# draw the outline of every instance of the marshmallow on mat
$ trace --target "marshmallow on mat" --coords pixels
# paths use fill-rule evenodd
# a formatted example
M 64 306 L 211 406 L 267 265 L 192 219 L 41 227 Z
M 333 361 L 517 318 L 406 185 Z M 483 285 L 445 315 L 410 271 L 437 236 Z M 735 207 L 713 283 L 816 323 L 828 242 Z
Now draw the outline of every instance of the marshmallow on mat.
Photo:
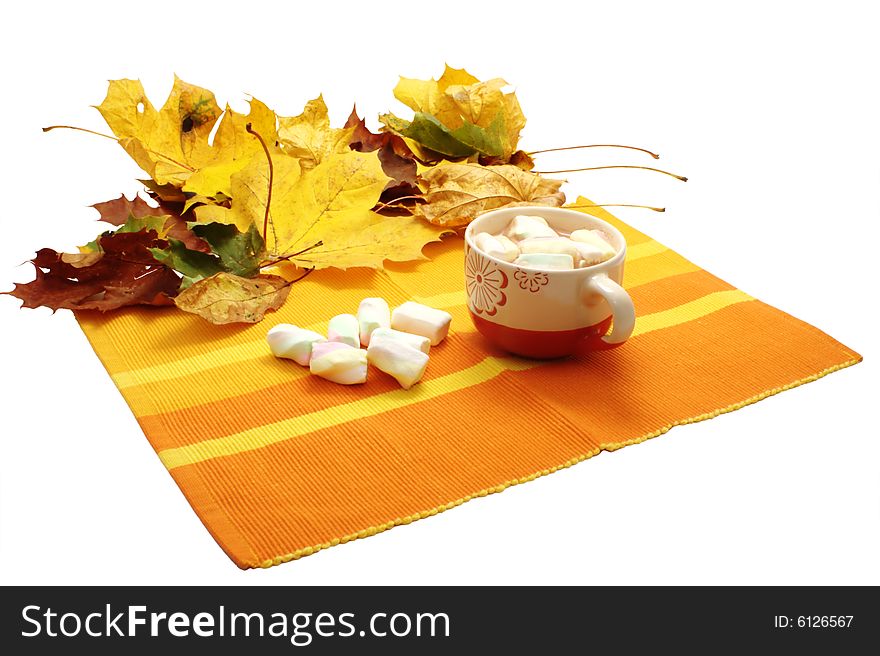
M 549 238 L 538 237 L 524 240 L 518 243 L 521 254 L 541 253 L 556 254 L 568 254 L 576 261 L 579 255 L 575 243 L 565 237 Z
M 519 254 L 519 248 L 510 239 L 503 235 L 493 235 L 489 233 L 483 232 L 477 234 L 474 238 L 474 242 L 476 247 L 488 255 L 507 262 L 512 262 Z
M 444 311 L 411 301 L 407 301 L 393 310 L 391 318 L 391 327 L 396 330 L 426 337 L 430 340 L 432 346 L 437 345 L 447 336 L 452 318 L 452 315 Z
M 423 336 L 400 331 L 390 328 L 378 328 L 372 332 L 370 344 L 372 345 L 376 340 L 390 340 L 406 344 L 427 354 L 429 352 L 431 344 L 430 339 Z
M 267 341 L 272 352 L 276 357 L 290 359 L 303 366 L 309 365 L 313 344 L 327 341 L 323 336 L 313 331 L 304 329 L 290 324 L 278 324 L 267 332 Z
M 349 349 L 355 348 L 347 344 L 341 342 L 325 341 L 313 343 L 312 345 L 310 362 L 323 356 L 338 350 Z
M 365 383 L 367 376 L 367 353 L 364 349 L 355 348 L 340 342 L 323 342 L 315 345 L 310 363 L 310 370 L 313 374 L 339 384 L 348 385 Z
M 571 255 L 567 254 L 547 253 L 530 253 L 521 255 L 515 260 L 514 265 L 539 269 L 558 270 L 574 269 L 574 260 Z
M 429 358 L 426 353 L 402 342 L 376 336 L 371 342 L 367 352 L 368 361 L 378 369 L 394 377 L 404 389 L 409 389 L 423 377 Z
M 515 241 L 519 241 L 537 237 L 558 237 L 558 234 L 547 224 L 546 220 L 541 217 L 524 215 L 517 215 L 510 223 L 506 232 L 507 237 Z
M 359 328 L 359 323 L 357 317 L 351 314 L 341 314 L 335 316 L 328 321 L 328 333 L 327 337 L 328 341 L 345 343 L 355 348 L 360 347 Z
M 608 243 L 600 230 L 594 230 L 580 229 L 572 232 L 569 238 L 573 241 L 591 245 L 601 252 L 603 259 L 598 261 L 604 261 L 613 257 L 617 252 L 615 248 Z
M 363 299 L 360 304 L 358 310 L 357 317 L 359 324 L 359 339 L 361 344 L 365 346 L 369 346 L 371 333 L 377 328 L 383 327 L 385 328 L 390 327 L 390 309 L 387 303 L 383 298 L 372 297 Z

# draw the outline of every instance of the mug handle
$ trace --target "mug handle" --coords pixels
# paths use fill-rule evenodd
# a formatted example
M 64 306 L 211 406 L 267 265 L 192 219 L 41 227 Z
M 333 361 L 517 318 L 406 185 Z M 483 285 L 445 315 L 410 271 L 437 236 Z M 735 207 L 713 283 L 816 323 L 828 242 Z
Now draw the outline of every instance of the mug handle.
M 584 297 L 594 294 L 599 294 L 608 302 L 612 311 L 612 331 L 600 339 L 609 346 L 619 345 L 627 340 L 633 332 L 635 321 L 635 312 L 633 303 L 627 292 L 616 282 L 603 273 L 589 277 L 584 286 Z

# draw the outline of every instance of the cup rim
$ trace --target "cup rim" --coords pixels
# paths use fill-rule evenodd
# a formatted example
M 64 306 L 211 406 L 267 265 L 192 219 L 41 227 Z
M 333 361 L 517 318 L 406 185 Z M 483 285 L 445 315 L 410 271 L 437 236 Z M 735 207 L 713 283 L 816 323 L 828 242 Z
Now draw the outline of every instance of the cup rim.
M 532 205 L 505 207 L 492 210 L 481 214 L 469 223 L 464 234 L 464 238 L 469 247 L 475 250 L 482 256 L 495 263 L 531 271 L 535 271 L 557 275 L 576 275 L 615 265 L 625 259 L 627 247 L 626 239 L 620 230 L 605 220 L 590 214 L 563 207 Z M 511 210 L 523 210 L 522 215 L 532 211 L 540 215 L 541 212 L 557 213 L 570 216 L 575 215 L 581 217 L 585 216 L 600 223 L 611 232 L 619 237 L 622 247 L 613 257 L 608 260 L 589 266 L 569 270 L 561 269 L 543 269 L 521 265 L 517 265 L 494 257 L 477 247 L 472 238 L 474 225 L 477 221 L 501 212 L 507 212 Z

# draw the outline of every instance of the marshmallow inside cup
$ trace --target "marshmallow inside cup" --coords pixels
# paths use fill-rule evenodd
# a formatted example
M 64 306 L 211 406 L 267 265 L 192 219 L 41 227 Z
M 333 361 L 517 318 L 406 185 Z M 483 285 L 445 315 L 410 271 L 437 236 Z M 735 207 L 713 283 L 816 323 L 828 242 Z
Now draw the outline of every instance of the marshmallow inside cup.
M 568 270 L 589 267 L 606 261 L 614 257 L 618 251 L 612 243 L 613 239 L 600 229 L 577 229 L 567 233 L 554 229 L 543 217 L 524 214 L 515 216 L 497 232 L 480 231 L 473 236 L 473 242 L 477 249 L 494 258 L 526 268 L 545 270 Z

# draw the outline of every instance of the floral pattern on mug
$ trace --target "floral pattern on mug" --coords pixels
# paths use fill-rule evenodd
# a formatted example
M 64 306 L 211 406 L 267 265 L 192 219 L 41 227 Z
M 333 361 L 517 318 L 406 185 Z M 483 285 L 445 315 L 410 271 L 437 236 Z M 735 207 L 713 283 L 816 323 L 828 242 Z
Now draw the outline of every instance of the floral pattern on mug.
M 549 278 L 547 274 L 543 272 L 539 272 L 531 273 L 518 269 L 514 275 L 515 279 L 519 282 L 519 287 L 532 293 L 536 293 L 544 286 L 548 284 Z
M 495 315 L 499 307 L 503 307 L 507 301 L 507 297 L 504 291 L 508 284 L 508 279 L 506 274 L 498 268 L 489 260 L 483 257 L 472 248 L 468 254 L 465 267 L 467 292 L 474 310 L 478 314 Z

